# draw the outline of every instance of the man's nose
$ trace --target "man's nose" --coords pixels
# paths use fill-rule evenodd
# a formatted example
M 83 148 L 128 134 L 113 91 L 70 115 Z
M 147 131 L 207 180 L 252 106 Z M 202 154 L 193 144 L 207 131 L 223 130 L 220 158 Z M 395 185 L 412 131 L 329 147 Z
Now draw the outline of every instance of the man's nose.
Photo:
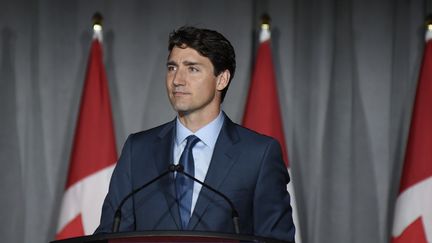
M 183 69 L 181 68 L 179 68 L 175 73 L 174 77 L 173 78 L 173 84 L 177 86 L 178 85 L 184 85 L 185 83 L 185 73 Z

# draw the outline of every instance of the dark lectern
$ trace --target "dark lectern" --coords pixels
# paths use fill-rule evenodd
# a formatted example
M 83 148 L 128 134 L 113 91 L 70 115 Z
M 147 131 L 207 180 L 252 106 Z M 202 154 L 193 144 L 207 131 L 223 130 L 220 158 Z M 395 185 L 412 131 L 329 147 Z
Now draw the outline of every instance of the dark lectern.
M 53 241 L 50 243 L 142 243 L 155 242 L 160 243 L 167 242 L 171 243 L 184 242 L 204 242 L 209 243 L 216 242 L 235 243 L 244 242 L 267 243 L 290 243 L 290 242 L 261 237 L 252 236 L 246 235 L 230 234 L 210 232 L 188 231 L 146 231 L 142 232 L 128 232 L 105 234 L 101 234 L 72 238 L 63 240 Z

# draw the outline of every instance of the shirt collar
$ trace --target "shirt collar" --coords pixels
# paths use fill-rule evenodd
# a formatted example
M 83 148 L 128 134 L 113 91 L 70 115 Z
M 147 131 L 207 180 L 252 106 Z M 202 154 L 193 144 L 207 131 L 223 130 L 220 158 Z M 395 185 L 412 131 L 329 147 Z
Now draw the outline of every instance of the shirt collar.
M 206 145 L 213 149 L 215 145 L 216 141 L 225 119 L 225 116 L 222 111 L 221 111 L 217 117 L 212 121 L 194 133 L 184 126 L 180 121 L 177 116 L 176 123 L 176 137 L 175 141 L 177 145 L 180 145 L 188 136 L 192 134 L 196 136 Z

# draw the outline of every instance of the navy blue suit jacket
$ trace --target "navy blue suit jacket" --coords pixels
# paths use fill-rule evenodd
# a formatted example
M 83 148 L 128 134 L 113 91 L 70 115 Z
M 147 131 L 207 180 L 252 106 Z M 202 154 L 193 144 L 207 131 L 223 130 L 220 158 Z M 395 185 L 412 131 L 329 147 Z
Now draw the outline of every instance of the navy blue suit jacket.
M 231 199 L 239 213 L 240 225 L 240 233 L 275 238 L 283 240 L 294 241 L 295 228 L 293 222 L 289 195 L 286 188 L 289 178 L 282 156 L 280 145 L 275 139 L 254 132 L 233 123 L 227 116 L 216 143 L 210 165 L 204 182 L 220 191 Z M 127 194 L 164 172 L 173 161 L 172 155 L 175 132 L 175 120 L 158 127 L 145 131 L 130 135 L 127 140 L 112 176 L 108 193 L 103 205 L 102 211 L 101 222 L 95 233 L 104 232 L 111 232 L 114 213 L 120 202 Z M 120 231 L 171 230 L 181 230 L 181 225 L 174 183 L 174 174 L 170 174 L 136 194 L 123 205 Z M 230 209 L 226 201 L 203 186 L 187 229 L 185 230 L 212 231 L 230 233 L 234 232 Z

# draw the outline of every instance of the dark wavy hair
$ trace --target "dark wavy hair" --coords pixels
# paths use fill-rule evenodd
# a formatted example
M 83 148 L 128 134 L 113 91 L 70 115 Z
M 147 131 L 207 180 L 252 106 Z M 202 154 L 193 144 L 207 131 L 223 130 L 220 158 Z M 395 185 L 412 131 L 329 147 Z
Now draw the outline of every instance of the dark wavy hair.
M 230 42 L 221 34 L 216 31 L 207 29 L 202 29 L 190 26 L 184 26 L 170 33 L 168 49 L 171 52 L 174 47 L 184 48 L 188 47 L 193 49 L 200 53 L 203 57 L 208 57 L 214 67 L 214 75 L 216 76 L 226 70 L 230 71 L 230 76 L 229 83 L 222 92 L 221 97 L 221 101 L 222 103 L 232 79 L 234 76 L 236 65 L 235 54 L 234 49 Z

